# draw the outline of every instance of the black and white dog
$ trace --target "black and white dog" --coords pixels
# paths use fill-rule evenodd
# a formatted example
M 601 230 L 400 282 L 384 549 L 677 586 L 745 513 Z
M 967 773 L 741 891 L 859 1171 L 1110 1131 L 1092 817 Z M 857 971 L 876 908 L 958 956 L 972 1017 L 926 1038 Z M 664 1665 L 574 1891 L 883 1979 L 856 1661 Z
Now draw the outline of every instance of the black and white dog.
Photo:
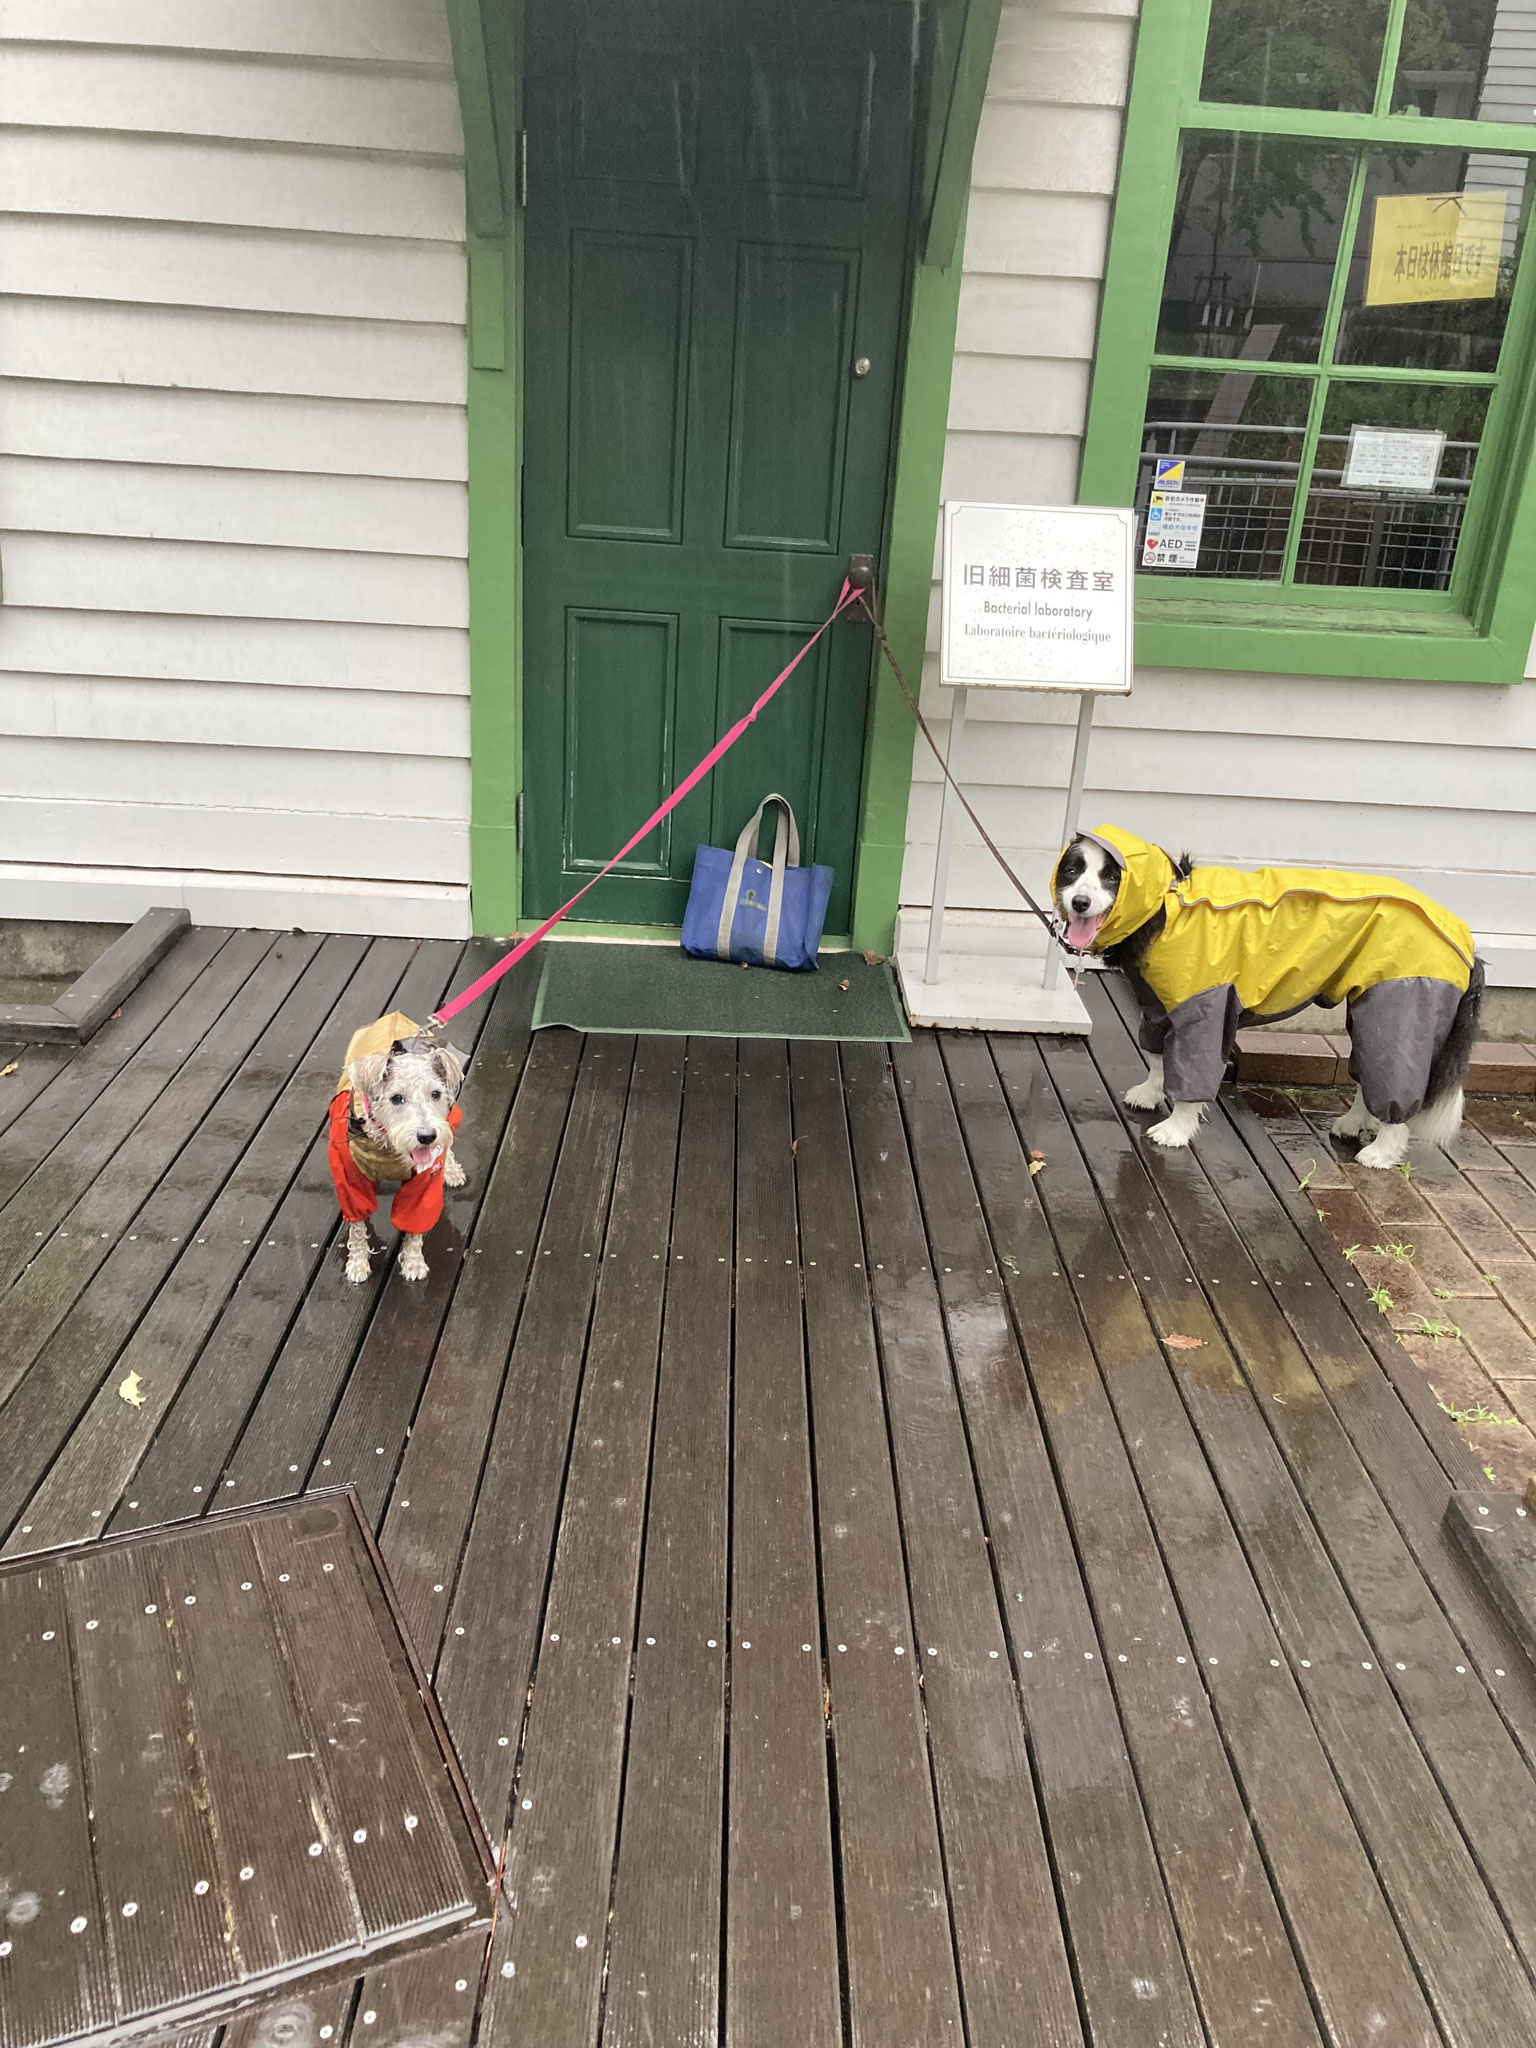
M 1443 1145 L 1460 1125 L 1463 1084 L 1476 1034 L 1485 972 L 1462 920 L 1407 885 L 1383 878 L 1321 870 L 1197 868 L 1186 853 L 1177 860 L 1122 828 L 1105 826 L 1077 837 L 1062 854 L 1053 876 L 1053 892 L 1069 946 L 1099 954 L 1131 980 L 1142 1014 L 1140 1041 L 1151 1071 L 1123 1097 L 1131 1108 L 1170 1110 L 1146 1135 L 1163 1147 L 1188 1146 L 1216 1093 L 1241 1024 L 1292 1015 L 1312 1002 L 1347 1004 L 1355 1101 L 1333 1126 L 1335 1136 L 1361 1138 L 1360 1163 L 1379 1168 L 1401 1163 L 1411 1136 Z

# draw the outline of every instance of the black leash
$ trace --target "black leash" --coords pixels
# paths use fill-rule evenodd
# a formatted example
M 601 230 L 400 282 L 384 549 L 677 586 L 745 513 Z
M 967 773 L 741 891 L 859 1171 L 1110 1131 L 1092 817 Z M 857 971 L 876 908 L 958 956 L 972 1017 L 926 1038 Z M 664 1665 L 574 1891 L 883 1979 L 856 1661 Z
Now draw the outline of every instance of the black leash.
M 951 772 L 894 654 L 882 624 L 874 609 L 867 589 L 861 589 L 857 597 L 871 624 L 885 658 L 894 675 L 918 726 L 943 775 L 983 843 L 1032 913 L 1044 923 L 1049 933 L 1070 962 L 1080 968 L 1084 957 L 1065 942 L 1062 920 L 1039 906 L 987 830 Z

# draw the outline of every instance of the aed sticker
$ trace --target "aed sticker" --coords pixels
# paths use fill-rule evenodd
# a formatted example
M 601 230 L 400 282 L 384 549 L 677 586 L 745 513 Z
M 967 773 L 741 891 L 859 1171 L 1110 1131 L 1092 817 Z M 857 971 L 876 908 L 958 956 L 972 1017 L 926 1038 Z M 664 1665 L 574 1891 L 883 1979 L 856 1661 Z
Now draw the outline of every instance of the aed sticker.
M 1342 482 L 1345 489 L 1379 489 L 1411 493 L 1430 493 L 1437 484 L 1446 436 L 1443 430 L 1401 430 L 1354 424 L 1351 430 Z
M 1153 492 L 1182 491 L 1184 487 L 1186 462 L 1184 458 L 1156 458 Z
M 1508 193 L 1494 189 L 1434 194 L 1382 195 L 1375 203 L 1364 305 L 1378 305 L 1493 298 L 1497 291 L 1504 240 Z
M 1180 491 L 1173 493 L 1154 491 L 1150 496 L 1141 560 L 1141 566 L 1193 569 L 1197 566 L 1207 502 L 1207 493 Z

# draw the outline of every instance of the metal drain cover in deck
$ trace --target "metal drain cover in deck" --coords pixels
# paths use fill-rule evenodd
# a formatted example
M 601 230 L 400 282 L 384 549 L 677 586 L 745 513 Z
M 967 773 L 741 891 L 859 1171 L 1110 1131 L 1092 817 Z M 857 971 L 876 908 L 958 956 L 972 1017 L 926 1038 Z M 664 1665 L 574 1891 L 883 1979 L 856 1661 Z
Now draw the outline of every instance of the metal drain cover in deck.
M 97 2041 L 222 2016 L 251 1996 L 488 1918 L 490 1862 L 434 1708 L 413 1672 L 379 1564 L 349 1495 L 332 1495 L 25 1560 L 0 1571 L 0 2048 Z

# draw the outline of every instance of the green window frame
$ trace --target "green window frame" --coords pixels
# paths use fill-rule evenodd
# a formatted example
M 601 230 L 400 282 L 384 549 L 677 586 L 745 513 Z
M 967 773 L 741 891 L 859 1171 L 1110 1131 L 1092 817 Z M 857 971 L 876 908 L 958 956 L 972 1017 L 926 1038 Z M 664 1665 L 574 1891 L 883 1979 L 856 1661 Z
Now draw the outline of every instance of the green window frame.
M 1136 577 L 1137 658 L 1142 665 L 1419 680 L 1512 683 L 1523 678 L 1536 620 L 1536 241 L 1522 248 L 1497 367 L 1487 372 L 1335 364 L 1331 358 L 1359 223 L 1369 148 L 1472 151 L 1527 159 L 1522 208 L 1530 213 L 1536 176 L 1536 126 L 1390 111 L 1409 0 L 1387 0 L 1381 69 L 1370 111 L 1346 112 L 1204 101 L 1201 89 L 1212 0 L 1144 0 L 1111 234 L 1079 491 L 1082 504 L 1127 505 L 1135 499 L 1150 382 L 1155 370 L 1212 372 L 1232 367 L 1231 358 L 1158 353 L 1158 327 L 1185 131 L 1332 143 L 1356 152 L 1340 222 L 1338 253 L 1317 362 L 1262 362 L 1264 373 L 1312 380 L 1283 574 L 1267 582 L 1226 580 L 1194 572 Z M 1477 386 L 1491 394 L 1451 574 L 1444 590 L 1341 587 L 1291 580 L 1327 393 L 1348 381 Z M 1271 0 L 1278 18 L 1294 1 Z

